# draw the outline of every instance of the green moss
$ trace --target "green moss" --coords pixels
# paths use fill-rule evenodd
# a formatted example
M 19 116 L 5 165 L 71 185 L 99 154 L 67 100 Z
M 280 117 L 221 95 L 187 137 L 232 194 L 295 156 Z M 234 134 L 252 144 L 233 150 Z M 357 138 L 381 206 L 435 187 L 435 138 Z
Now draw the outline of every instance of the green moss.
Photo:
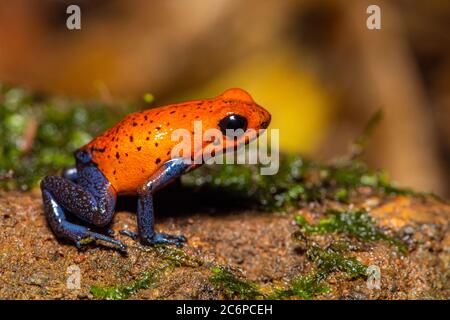
M 112 286 L 108 287 L 96 286 L 91 286 L 90 292 L 92 293 L 94 297 L 98 299 L 117 300 L 126 299 L 133 295 L 139 290 L 143 289 L 147 289 L 151 287 L 157 283 L 159 275 L 163 270 L 157 270 L 152 272 L 144 272 L 135 280 L 125 285 Z
M 158 280 L 166 270 L 170 270 L 176 267 L 198 267 L 203 265 L 203 261 L 196 257 L 188 254 L 182 250 L 168 245 L 159 245 L 152 247 L 146 247 L 138 245 L 138 248 L 145 252 L 151 252 L 155 254 L 156 258 L 160 258 L 160 266 L 151 271 L 143 272 L 136 280 L 124 285 L 105 286 L 91 286 L 91 292 L 95 298 L 100 299 L 117 300 L 126 299 L 142 289 L 147 289 L 157 284 Z
M 334 272 L 344 272 L 351 278 L 366 277 L 366 272 L 367 266 L 361 263 L 354 257 L 345 257 L 341 251 L 336 249 L 336 247 L 331 246 L 325 249 L 317 246 L 313 246 L 307 250 L 307 254 L 308 258 L 316 265 L 317 271 L 317 275 L 318 279 L 324 279 L 330 274 Z
M 61 168 L 74 165 L 73 151 L 87 142 L 94 136 L 113 124 L 119 118 L 130 111 L 130 107 L 111 108 L 102 103 L 96 102 L 83 103 L 79 101 L 59 98 L 45 99 L 24 89 L 0 85 L 0 189 L 18 189 L 25 190 L 34 186 L 44 175 L 57 172 Z
M 413 190 L 404 188 L 398 188 L 392 183 L 390 181 L 386 172 L 382 170 L 378 171 L 373 171 L 368 169 L 366 164 L 359 159 L 349 161 L 339 162 L 327 168 L 323 168 L 324 180 L 328 183 L 334 184 L 342 189 L 353 190 L 362 187 L 369 187 L 375 190 L 386 194 L 399 195 L 412 195 L 416 194 Z
M 258 298 L 263 296 L 260 292 L 255 284 L 249 281 L 243 280 L 241 279 L 231 271 L 224 267 L 213 267 L 212 270 L 213 274 L 208 280 L 219 290 L 223 292 L 225 296 L 229 299 L 243 299 L 245 300 Z
M 399 195 L 411 195 L 416 194 L 412 190 L 396 188 L 389 180 L 387 174 L 383 171 L 372 171 L 367 168 L 366 164 L 358 160 L 344 161 L 338 161 L 332 164 L 324 164 L 306 160 L 298 156 L 288 155 L 281 155 L 279 172 L 275 175 L 259 175 L 261 165 L 207 165 L 184 176 L 182 180 L 185 185 L 195 187 L 203 192 L 214 189 L 231 196 L 245 200 L 246 203 L 267 211 L 282 210 L 291 207 L 298 207 L 301 203 L 329 199 L 341 202 L 348 203 L 352 193 L 358 192 L 359 187 L 368 187 L 376 192 Z
M 197 267 L 203 265 L 204 262 L 199 258 L 188 254 L 183 250 L 166 245 L 157 245 L 154 249 L 156 252 L 158 257 L 169 264 L 174 267 Z
M 315 267 L 313 271 L 306 275 L 300 275 L 291 280 L 286 289 L 277 289 L 266 297 L 270 299 L 284 299 L 292 297 L 296 297 L 304 299 L 312 299 L 318 295 L 330 292 L 330 287 L 326 282 L 327 278 L 333 273 L 338 272 L 344 273 L 352 279 L 362 278 L 366 278 L 366 274 L 367 266 L 358 261 L 355 257 L 346 257 L 344 254 L 347 248 L 340 243 L 336 242 L 324 249 L 316 245 L 311 246 L 307 251 L 307 256 L 310 261 L 314 263 Z
M 387 235 L 382 229 L 377 226 L 368 212 L 363 210 L 351 211 L 347 211 L 327 210 L 327 217 L 322 219 L 315 225 L 310 225 L 303 216 L 297 215 L 295 219 L 302 232 L 309 234 L 316 233 L 329 233 L 333 232 L 342 233 L 352 236 L 363 242 L 383 240 L 392 245 L 395 245 L 399 251 L 404 253 L 407 251 L 407 247 L 400 241 Z
M 298 276 L 291 281 L 288 288 L 283 290 L 278 289 L 276 290 L 268 296 L 268 299 L 284 299 L 292 297 L 298 297 L 304 299 L 311 299 L 321 294 L 328 293 L 330 290 L 330 288 L 315 272 L 314 274 L 302 276 Z

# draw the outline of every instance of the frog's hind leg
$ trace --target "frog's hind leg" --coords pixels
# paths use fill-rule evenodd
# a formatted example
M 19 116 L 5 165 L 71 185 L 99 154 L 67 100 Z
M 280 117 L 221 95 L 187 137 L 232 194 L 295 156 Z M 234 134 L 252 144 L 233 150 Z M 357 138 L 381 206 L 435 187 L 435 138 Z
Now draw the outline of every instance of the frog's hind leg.
M 116 193 L 105 177 L 100 172 L 96 167 L 85 167 L 78 175 L 77 184 L 63 177 L 55 176 L 48 176 L 43 179 L 41 183 L 41 188 L 43 197 L 45 213 L 52 229 L 57 236 L 69 239 L 74 242 L 79 248 L 83 243 L 95 240 L 100 240 L 111 243 L 117 246 L 122 250 L 126 250 L 126 246 L 121 242 L 110 237 L 92 231 L 87 227 L 78 225 L 70 222 L 66 219 L 65 211 L 72 213 L 82 220 L 100 227 L 107 225 L 112 218 L 114 211 L 116 199 Z

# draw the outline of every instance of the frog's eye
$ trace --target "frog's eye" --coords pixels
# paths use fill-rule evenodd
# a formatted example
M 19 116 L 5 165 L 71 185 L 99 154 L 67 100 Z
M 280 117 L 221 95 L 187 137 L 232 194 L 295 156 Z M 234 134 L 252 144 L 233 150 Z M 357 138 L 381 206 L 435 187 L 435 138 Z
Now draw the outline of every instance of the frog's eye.
M 235 130 L 239 130 L 240 129 L 244 131 L 246 131 L 248 123 L 247 119 L 244 117 L 240 115 L 236 114 L 232 114 L 227 116 L 219 121 L 219 126 L 221 130 L 224 135 L 228 135 L 226 133 L 233 134 Z

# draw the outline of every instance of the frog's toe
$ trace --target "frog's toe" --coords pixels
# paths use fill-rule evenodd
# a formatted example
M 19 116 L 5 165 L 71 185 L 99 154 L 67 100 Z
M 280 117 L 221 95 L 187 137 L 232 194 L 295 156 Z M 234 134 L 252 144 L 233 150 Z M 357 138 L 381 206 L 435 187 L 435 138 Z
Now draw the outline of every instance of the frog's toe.
M 88 229 L 87 230 L 84 235 L 83 233 L 81 238 L 77 240 L 75 244 L 79 248 L 93 241 L 97 240 L 112 244 L 116 247 L 121 251 L 126 252 L 127 248 L 127 246 L 120 241 L 105 235 L 99 233 L 93 232 Z
M 187 242 L 187 238 L 183 235 L 173 235 L 167 234 L 168 238 L 171 239 L 175 240 L 179 242 L 183 242 L 183 243 Z
M 178 247 L 182 247 L 185 242 L 187 242 L 187 238 L 185 236 L 181 235 L 174 235 L 163 233 L 156 233 L 151 237 L 146 237 L 141 239 L 143 243 L 147 245 L 166 244 L 176 245 Z
M 156 235 L 160 236 L 159 237 L 164 239 L 168 241 L 172 244 L 182 245 L 182 244 L 187 242 L 187 238 L 183 235 L 175 235 L 163 233 L 160 233 Z
M 133 239 L 133 240 L 137 240 L 138 236 L 138 234 L 132 231 L 128 230 L 120 230 L 119 233 L 123 235 L 127 236 Z

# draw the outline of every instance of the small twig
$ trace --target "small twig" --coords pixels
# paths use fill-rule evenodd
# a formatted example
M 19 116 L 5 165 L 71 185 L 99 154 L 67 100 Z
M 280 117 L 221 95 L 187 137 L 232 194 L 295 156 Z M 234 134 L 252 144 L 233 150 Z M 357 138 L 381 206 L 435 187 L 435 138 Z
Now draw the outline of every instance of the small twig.
M 378 109 L 370 118 L 363 130 L 360 136 L 356 138 L 353 142 L 350 147 L 350 152 L 349 156 L 350 160 L 354 160 L 362 155 L 365 151 L 369 140 L 372 135 L 374 130 L 380 123 L 383 118 L 383 109 Z
M 24 154 L 28 153 L 32 148 L 34 143 L 37 132 L 38 126 L 38 121 L 36 117 L 32 117 L 28 122 L 26 126 L 26 129 L 22 137 L 20 148 L 23 153 Z

